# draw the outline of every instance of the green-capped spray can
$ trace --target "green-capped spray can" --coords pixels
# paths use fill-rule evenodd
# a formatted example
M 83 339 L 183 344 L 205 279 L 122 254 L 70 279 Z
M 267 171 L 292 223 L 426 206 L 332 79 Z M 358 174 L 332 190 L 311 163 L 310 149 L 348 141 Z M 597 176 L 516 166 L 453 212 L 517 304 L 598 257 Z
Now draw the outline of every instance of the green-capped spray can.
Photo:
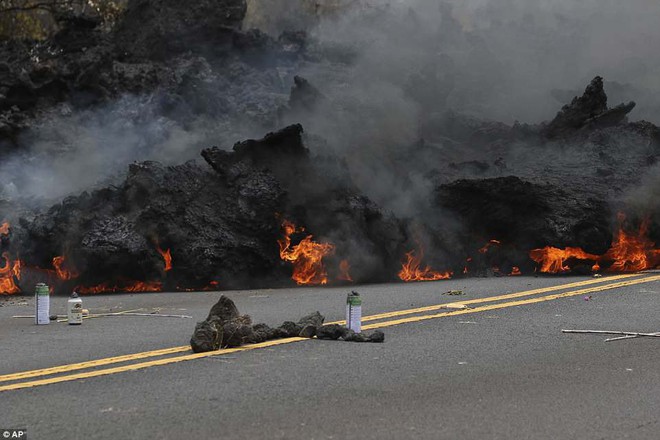
M 46 284 L 42 283 L 37 283 L 35 290 L 35 320 L 36 324 L 40 325 L 44 325 L 49 324 L 50 320 L 49 318 L 50 312 L 49 308 L 50 304 L 50 289 Z
M 346 319 L 346 326 L 357 333 L 361 333 L 361 310 L 362 300 L 358 292 L 353 291 L 347 296 Z

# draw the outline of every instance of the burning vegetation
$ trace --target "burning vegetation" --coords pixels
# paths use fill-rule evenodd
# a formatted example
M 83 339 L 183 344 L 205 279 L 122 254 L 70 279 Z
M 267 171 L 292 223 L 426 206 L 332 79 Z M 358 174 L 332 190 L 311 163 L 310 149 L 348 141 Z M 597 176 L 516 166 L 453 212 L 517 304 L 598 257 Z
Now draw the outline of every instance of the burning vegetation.
M 569 247 L 562 249 L 548 246 L 544 248 L 530 251 L 530 258 L 539 264 L 539 271 L 543 273 L 559 273 L 571 271 L 570 261 L 575 262 L 580 260 L 587 261 L 591 264 L 594 272 L 604 269 L 609 272 L 634 272 L 656 268 L 660 263 L 660 251 L 648 237 L 650 220 L 647 218 L 643 220 L 637 232 L 633 233 L 625 231 L 623 225 L 626 218 L 624 213 L 618 213 L 619 227 L 609 250 L 602 255 L 590 254 L 579 248 Z
M 419 281 L 433 281 L 452 278 L 453 272 L 439 272 L 435 271 L 428 266 L 421 267 L 424 256 L 423 246 L 418 242 L 418 248 L 410 251 L 405 254 L 405 260 L 402 264 L 402 267 L 397 276 L 404 282 Z
M 328 278 L 323 259 L 334 252 L 335 246 L 329 243 L 319 243 L 312 240 L 313 235 L 306 235 L 298 244 L 292 245 L 292 241 L 291 236 L 295 233 L 304 233 L 304 228 L 298 227 L 289 221 L 285 220 L 282 225 L 284 237 L 278 241 L 281 259 L 290 262 L 293 266 L 293 273 L 291 279 L 295 281 L 298 285 L 324 285 L 328 283 Z
M 162 256 L 164 262 L 164 266 L 163 270 L 166 272 L 170 271 L 172 268 L 172 258 L 171 254 L 170 249 L 164 250 L 157 244 L 156 245 L 156 249 L 158 253 Z
M 21 280 L 21 263 L 19 259 L 14 261 L 10 260 L 8 253 L 3 253 L 1 257 L 4 261 L 4 266 L 0 268 L 0 293 L 7 294 L 13 294 L 21 292 L 17 282 Z
M 2 262 L 0 268 L 0 294 L 13 294 L 21 292 L 18 282 L 21 280 L 21 260 L 12 260 L 10 257 L 9 252 L 4 252 L 0 255 Z M 0 243 L 5 243 L 9 237 L 10 229 L 10 224 L 7 222 L 3 222 L 0 226 Z

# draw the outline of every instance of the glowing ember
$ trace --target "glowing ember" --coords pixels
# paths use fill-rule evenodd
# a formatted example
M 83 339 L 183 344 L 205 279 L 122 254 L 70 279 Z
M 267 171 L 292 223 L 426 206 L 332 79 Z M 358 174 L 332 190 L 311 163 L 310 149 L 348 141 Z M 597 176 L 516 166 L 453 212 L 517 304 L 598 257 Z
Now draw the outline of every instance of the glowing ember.
M 323 285 L 328 283 L 326 268 L 323 263 L 323 258 L 333 252 L 335 248 L 331 243 L 317 243 L 312 240 L 313 236 L 309 235 L 297 244 L 292 246 L 291 241 L 291 235 L 298 232 L 303 232 L 305 228 L 298 228 L 291 222 L 284 220 L 282 226 L 284 233 L 284 237 L 278 241 L 280 252 L 280 259 L 293 263 L 293 272 L 292 279 L 299 285 Z
M 513 276 L 517 276 L 522 275 L 521 271 L 520 271 L 519 267 L 513 266 L 512 269 L 511 273 L 508 275 Z
M 200 289 L 184 289 L 187 291 L 198 291 L 196 290 L 203 291 L 215 291 L 219 289 L 219 282 L 214 280 L 209 282 L 209 285 L 206 286 Z
M 55 270 L 56 274 L 59 279 L 64 281 L 76 278 L 80 275 L 75 269 L 65 267 L 65 256 L 58 256 L 53 258 L 52 263 Z
M 600 256 L 587 253 L 580 248 L 570 247 L 563 249 L 548 246 L 544 248 L 531 250 L 529 255 L 531 259 L 541 265 L 540 272 L 545 273 L 557 273 L 569 271 L 570 267 L 566 266 L 565 263 L 568 259 L 573 258 L 596 261 L 600 260 Z
M 104 283 L 99 285 L 90 287 L 82 286 L 78 286 L 74 289 L 79 293 L 84 294 L 105 293 L 126 292 L 134 293 L 135 292 L 158 292 L 162 291 L 162 282 L 151 282 L 133 281 L 120 285 L 108 283 Z
M 0 267 L 0 294 L 12 294 L 19 293 L 20 289 L 17 284 L 16 281 L 21 279 L 21 264 L 20 260 L 11 261 L 9 257 L 8 253 L 3 253 L 2 256 L 4 263 L 2 267 Z
M 340 273 L 338 277 L 336 277 L 340 280 L 352 282 L 353 280 L 350 275 L 350 266 L 349 261 L 345 259 L 340 262 L 339 268 L 340 272 Z
M 156 245 L 156 248 L 159 254 L 163 257 L 164 263 L 164 271 L 166 272 L 171 270 L 172 268 L 172 259 L 170 251 L 170 249 L 165 250 L 161 249 L 159 245 Z
M 478 250 L 478 252 L 483 254 L 487 253 L 491 246 L 499 245 L 502 243 L 498 240 L 493 239 L 488 242 L 488 243 Z
M 454 274 L 451 272 L 436 272 L 426 265 L 423 269 L 420 267 L 424 255 L 423 248 L 418 242 L 419 251 L 412 250 L 406 254 L 406 261 L 402 263 L 402 268 L 398 274 L 399 278 L 405 282 L 418 281 L 432 281 L 451 278 Z

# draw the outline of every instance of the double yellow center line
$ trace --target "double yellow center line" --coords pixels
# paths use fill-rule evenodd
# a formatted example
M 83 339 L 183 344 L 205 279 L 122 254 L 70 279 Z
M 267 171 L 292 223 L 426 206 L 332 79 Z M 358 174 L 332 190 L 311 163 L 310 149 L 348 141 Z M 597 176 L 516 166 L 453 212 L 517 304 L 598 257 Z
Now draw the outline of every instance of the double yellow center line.
M 363 322 L 379 321 L 390 318 L 397 318 L 365 325 L 364 330 L 375 329 L 451 316 L 475 313 L 543 302 L 563 298 L 619 288 L 649 282 L 660 281 L 660 275 L 639 277 L 638 274 L 627 274 L 572 283 L 508 294 L 463 301 L 389 312 L 363 317 Z M 0 382 L 17 382 L 0 386 L 0 392 L 113 374 L 214 356 L 223 355 L 309 340 L 305 338 L 296 337 L 276 340 L 234 348 L 202 353 L 190 353 L 190 346 L 182 346 L 107 358 L 41 369 L 1 375 Z M 23 380 L 89 369 L 115 364 L 176 354 L 186 352 L 188 354 L 117 366 L 29 381 Z M 539 294 L 576 288 L 581 288 L 544 296 L 534 296 Z M 473 304 L 494 303 L 470 309 Z M 460 307 L 458 310 L 453 310 L 437 313 L 427 313 Z M 342 320 L 333 323 L 344 324 Z M 524 299 L 518 299 L 530 296 L 535 297 Z

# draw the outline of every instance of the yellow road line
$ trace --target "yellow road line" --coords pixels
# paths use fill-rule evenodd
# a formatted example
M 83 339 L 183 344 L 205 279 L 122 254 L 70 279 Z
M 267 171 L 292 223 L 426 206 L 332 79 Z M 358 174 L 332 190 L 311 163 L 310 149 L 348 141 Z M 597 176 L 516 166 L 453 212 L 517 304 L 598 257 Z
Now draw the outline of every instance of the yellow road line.
M 388 318 L 420 313 L 442 309 L 453 304 L 461 304 L 466 305 L 497 301 L 516 298 L 565 289 L 606 282 L 638 276 L 642 274 L 625 274 L 613 276 L 593 279 L 561 285 L 552 286 L 525 291 L 495 296 L 462 301 L 457 301 L 411 309 L 389 312 L 363 317 L 361 321 L 366 322 Z M 337 321 L 331 323 L 345 324 L 345 321 Z
M 145 362 L 75 374 L 60 376 L 52 378 L 0 386 L 0 392 L 4 391 L 21 389 L 87 378 L 103 376 L 122 372 L 131 371 L 152 367 L 208 357 L 224 355 L 239 352 L 281 345 L 307 340 L 309 339 L 297 337 L 277 340 L 235 348 L 203 353 L 190 354 L 182 356 L 166 358 Z M 363 327 L 364 330 L 388 327 L 406 323 L 417 322 L 445 317 L 474 313 L 548 301 L 563 298 L 612 289 L 660 280 L 660 275 L 638 279 L 577 290 L 523 300 L 495 304 L 472 309 L 454 311 L 429 315 L 411 317 L 371 324 Z
M 190 354 L 171 358 L 166 358 L 134 364 L 86 372 L 27 382 L 23 382 L 2 386 L 0 388 L 0 392 L 5 391 L 40 386 L 49 384 L 101 376 L 142 369 L 150 367 L 175 363 L 213 356 L 224 355 L 239 352 L 252 350 L 280 345 L 307 340 L 307 338 L 295 337 L 264 342 L 235 348 L 225 349 L 210 352 Z
M 10 381 L 71 371 L 95 367 L 134 360 L 184 352 L 190 350 L 190 346 L 175 347 L 145 352 L 106 358 L 95 360 L 47 368 L 4 375 L 0 376 L 0 382 Z
M 0 382 L 6 382 L 73 371 L 124 362 L 191 351 L 188 345 L 105 358 L 89 361 L 9 374 L 0 375 Z M 626 274 L 552 286 L 508 294 L 457 302 L 465 305 L 516 298 L 542 293 L 593 284 L 607 282 L 620 279 L 638 276 L 640 274 Z M 366 322 L 388 318 L 433 311 L 445 308 L 452 302 L 436 305 L 411 309 L 389 312 L 362 317 L 363 322 Z M 346 321 L 335 321 L 327 324 L 344 324 Z
M 371 324 L 361 327 L 365 330 L 387 327 L 406 323 L 417 322 L 449 316 L 461 315 L 505 308 L 548 301 L 590 293 L 607 290 L 615 289 L 632 285 L 656 281 L 660 281 L 660 276 L 656 276 L 627 281 L 573 291 L 515 301 L 494 304 L 472 309 L 459 310 L 429 315 L 411 317 Z

